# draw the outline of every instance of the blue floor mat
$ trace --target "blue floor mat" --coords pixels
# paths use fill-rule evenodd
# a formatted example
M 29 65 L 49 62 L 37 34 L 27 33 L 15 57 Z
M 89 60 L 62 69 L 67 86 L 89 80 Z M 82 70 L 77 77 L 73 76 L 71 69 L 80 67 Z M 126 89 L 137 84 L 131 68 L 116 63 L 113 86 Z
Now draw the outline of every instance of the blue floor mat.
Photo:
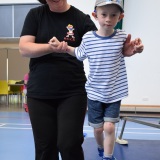
M 114 155 L 117 159 L 118 160 L 160 160 L 160 141 L 154 140 L 126 140 L 128 141 L 128 145 L 121 145 L 117 143 L 115 144 Z M 99 158 L 97 150 L 97 146 L 94 138 L 85 138 L 85 140 L 83 144 L 84 153 L 85 157 L 85 160 L 98 160 Z

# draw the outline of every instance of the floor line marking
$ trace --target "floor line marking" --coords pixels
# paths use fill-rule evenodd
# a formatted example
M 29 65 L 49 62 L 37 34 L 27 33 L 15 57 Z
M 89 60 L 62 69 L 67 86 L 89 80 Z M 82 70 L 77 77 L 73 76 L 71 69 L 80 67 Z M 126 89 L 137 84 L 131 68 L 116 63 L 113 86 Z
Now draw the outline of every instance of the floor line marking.
M 6 126 L 5 125 L 7 124 L 2 124 L 1 122 L 0 127 Z
M 131 129 L 132 130 L 136 129 L 139 130 L 159 130 L 160 132 L 160 129 L 154 128 L 155 127 L 142 128 L 144 127 L 138 128 L 134 128 L 128 127 L 130 128 L 125 127 L 125 131 L 127 128 L 127 130 Z M 92 130 L 92 127 L 84 126 L 84 128 L 91 128 Z M 122 129 L 122 127 L 118 127 L 118 131 L 120 129 Z M 116 128 L 117 130 L 117 127 Z
M 9 129 L 22 130 L 31 130 L 33 128 L 22 128 L 10 127 L 2 127 L 4 126 L 0 127 L 0 129 Z
M 160 133 L 152 133 L 140 132 L 125 132 L 123 133 L 130 134 L 149 134 L 160 135 Z M 120 133 L 119 131 L 118 133 Z
M 7 125 L 32 125 L 29 123 L 25 124 L 27 123 L 4 123 Z
M 160 133 L 156 133 L 150 132 L 151 133 L 141 132 L 123 132 L 123 134 L 149 134 L 160 135 Z M 94 131 L 88 130 L 82 130 L 85 132 L 92 132 Z M 119 130 L 118 133 L 121 133 Z

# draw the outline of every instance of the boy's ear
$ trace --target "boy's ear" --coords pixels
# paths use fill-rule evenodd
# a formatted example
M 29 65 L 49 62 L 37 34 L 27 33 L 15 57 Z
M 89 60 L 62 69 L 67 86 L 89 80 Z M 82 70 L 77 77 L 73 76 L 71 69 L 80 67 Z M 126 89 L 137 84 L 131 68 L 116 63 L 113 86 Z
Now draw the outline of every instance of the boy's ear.
M 96 11 L 92 12 L 92 16 L 95 18 L 97 18 L 96 12 L 94 12 Z
M 121 13 L 119 17 L 119 21 L 124 18 L 124 13 Z

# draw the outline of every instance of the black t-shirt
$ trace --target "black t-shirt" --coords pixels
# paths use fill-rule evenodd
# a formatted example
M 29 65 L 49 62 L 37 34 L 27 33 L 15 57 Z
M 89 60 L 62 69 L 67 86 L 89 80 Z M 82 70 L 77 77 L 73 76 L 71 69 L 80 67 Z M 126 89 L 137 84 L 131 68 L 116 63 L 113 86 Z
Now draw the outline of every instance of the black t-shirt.
M 65 53 L 51 53 L 42 57 L 34 58 L 30 58 L 30 75 L 29 80 L 27 86 L 27 97 L 37 98 L 48 99 L 62 98 L 79 94 L 86 94 L 85 89 L 85 85 L 86 79 L 83 66 L 83 62 L 77 60 L 76 58 Z M 92 30 L 96 30 L 95 24 L 91 21 L 90 17 L 79 10 L 72 6 L 69 10 L 63 13 L 59 13 L 51 12 L 47 4 L 30 10 L 26 17 L 22 31 L 21 36 L 28 35 L 32 35 L 36 37 L 35 42 L 38 43 L 48 43 L 50 39 L 54 36 L 60 41 L 66 41 L 71 46 L 76 47 L 80 45 L 83 35 L 88 31 Z

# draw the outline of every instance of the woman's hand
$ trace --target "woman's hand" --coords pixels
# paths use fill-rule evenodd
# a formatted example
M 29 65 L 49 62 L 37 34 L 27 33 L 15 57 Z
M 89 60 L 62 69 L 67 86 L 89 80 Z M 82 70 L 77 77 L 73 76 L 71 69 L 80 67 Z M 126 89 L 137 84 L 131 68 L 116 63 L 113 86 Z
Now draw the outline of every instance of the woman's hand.
M 61 42 L 60 43 L 56 37 L 54 37 L 51 39 L 50 40 L 48 43 L 50 44 L 51 49 L 55 52 L 62 53 L 66 52 L 67 48 L 68 47 L 67 42 L 63 41 Z

